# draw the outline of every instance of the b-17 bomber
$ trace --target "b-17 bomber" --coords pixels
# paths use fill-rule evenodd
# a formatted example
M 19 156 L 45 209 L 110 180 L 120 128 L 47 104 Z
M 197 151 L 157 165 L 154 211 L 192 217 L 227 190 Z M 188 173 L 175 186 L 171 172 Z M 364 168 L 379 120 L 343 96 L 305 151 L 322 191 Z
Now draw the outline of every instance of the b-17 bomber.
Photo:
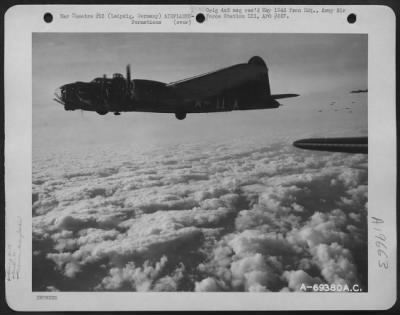
M 276 99 L 295 97 L 299 94 L 281 94 L 271 95 L 267 65 L 261 57 L 255 55 L 246 63 L 237 64 L 232 66 L 179 81 L 168 83 L 150 80 L 136 79 L 131 79 L 130 65 L 126 66 L 126 77 L 116 72 L 110 79 L 105 76 L 94 79 L 90 82 L 78 82 L 66 84 L 57 89 L 54 100 L 63 105 L 66 111 L 80 110 L 96 112 L 101 115 L 112 113 L 119 116 L 121 112 L 138 112 L 173 113 L 179 121 L 185 119 L 187 114 L 192 113 L 226 112 L 236 110 L 248 110 L 277 108 L 281 105 Z

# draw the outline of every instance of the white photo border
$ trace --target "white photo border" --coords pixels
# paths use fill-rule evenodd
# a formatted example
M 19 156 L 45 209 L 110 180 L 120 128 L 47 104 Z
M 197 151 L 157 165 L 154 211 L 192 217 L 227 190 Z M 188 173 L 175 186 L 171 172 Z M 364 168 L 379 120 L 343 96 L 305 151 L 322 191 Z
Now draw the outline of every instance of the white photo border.
M 55 17 L 64 12 L 95 13 L 99 10 L 114 12 L 134 12 L 192 13 L 205 12 L 206 8 L 219 8 L 221 5 L 174 5 L 170 6 L 116 5 L 20 5 L 9 8 L 5 16 L 5 193 L 6 215 L 6 270 L 17 270 L 19 274 L 6 281 L 6 296 L 8 305 L 15 310 L 71 311 L 176 310 L 347 310 L 388 309 L 396 302 L 396 155 L 395 14 L 389 7 L 368 5 L 346 6 L 304 6 L 292 5 L 288 6 L 266 5 L 258 6 L 272 8 L 278 7 L 345 8 L 345 14 L 325 15 L 299 14 L 284 20 L 208 20 L 200 25 L 192 18 L 190 25 L 175 25 L 171 23 L 140 25 L 132 26 L 121 20 L 69 19 L 55 19 L 50 25 L 43 21 L 43 14 L 50 11 Z M 303 33 L 368 34 L 368 135 L 369 139 L 368 174 L 368 292 L 358 293 L 290 293 L 284 292 L 270 293 L 198 293 L 180 292 L 176 293 L 102 292 L 49 292 L 50 299 L 40 298 L 44 293 L 32 292 L 32 121 L 32 33 L 80 32 L 123 33 L 129 32 L 176 33 Z M 375 217 L 384 221 L 379 226 L 386 239 L 387 268 L 382 267 L 382 253 L 376 242 L 377 232 L 373 230 Z M 358 22 L 351 24 L 347 22 L 347 13 L 356 13 Z

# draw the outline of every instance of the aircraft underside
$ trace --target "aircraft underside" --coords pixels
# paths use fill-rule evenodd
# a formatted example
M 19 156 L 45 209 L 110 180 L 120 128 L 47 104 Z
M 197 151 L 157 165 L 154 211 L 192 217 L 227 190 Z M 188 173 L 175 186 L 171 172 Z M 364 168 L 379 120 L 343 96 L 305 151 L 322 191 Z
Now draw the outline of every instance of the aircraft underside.
M 280 107 L 278 103 L 272 99 L 260 101 L 254 100 L 251 102 L 244 102 L 237 99 L 219 98 L 218 100 L 210 101 L 193 101 L 180 104 L 160 103 L 137 103 L 124 105 L 103 107 L 100 110 L 98 106 L 87 106 L 87 111 L 95 111 L 99 114 L 104 115 L 108 113 L 113 113 L 118 114 L 122 112 L 141 112 L 164 113 L 170 113 L 175 114 L 178 119 L 185 119 L 186 114 L 195 113 L 227 112 L 237 110 L 244 110 L 267 109 Z M 80 105 L 66 110 L 71 110 L 80 109 L 84 106 Z

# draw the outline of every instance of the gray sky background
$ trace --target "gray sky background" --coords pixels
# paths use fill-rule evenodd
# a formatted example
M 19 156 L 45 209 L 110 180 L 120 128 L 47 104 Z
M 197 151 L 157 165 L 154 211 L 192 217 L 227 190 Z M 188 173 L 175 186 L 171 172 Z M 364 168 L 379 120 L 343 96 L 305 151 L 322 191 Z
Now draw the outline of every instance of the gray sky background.
M 367 35 L 347 34 L 126 34 L 105 34 L 83 33 L 71 34 L 49 33 L 35 33 L 33 39 L 33 154 L 50 153 L 61 149 L 71 151 L 106 146 L 141 148 L 145 146 L 200 142 L 258 139 L 267 143 L 281 139 L 292 140 L 310 136 L 356 136 L 367 132 L 367 94 L 350 94 L 350 90 L 367 88 L 367 58 L 368 48 Z M 169 82 L 211 71 L 238 63 L 246 62 L 254 55 L 262 56 L 268 65 L 272 94 L 285 93 L 299 93 L 300 97 L 280 101 L 284 106 L 277 109 L 188 115 L 184 121 L 178 121 L 172 114 L 124 113 L 120 116 L 110 114 L 103 116 L 90 112 L 67 112 L 57 103 L 52 100 L 55 89 L 63 84 L 78 81 L 89 81 L 96 77 L 117 72 L 124 73 L 126 64 L 131 64 L 133 78 L 148 79 Z

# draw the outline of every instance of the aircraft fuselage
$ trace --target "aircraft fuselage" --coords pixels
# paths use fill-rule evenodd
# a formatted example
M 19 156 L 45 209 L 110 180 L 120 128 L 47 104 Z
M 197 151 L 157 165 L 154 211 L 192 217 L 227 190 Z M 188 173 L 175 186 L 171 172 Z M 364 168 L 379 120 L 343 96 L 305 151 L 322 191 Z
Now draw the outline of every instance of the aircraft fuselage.
M 118 114 L 122 112 L 141 112 L 174 113 L 178 119 L 184 119 L 188 113 L 223 112 L 227 111 L 278 108 L 280 104 L 276 99 L 299 96 L 295 94 L 285 94 L 271 95 L 268 74 L 268 69 L 262 57 L 254 56 L 246 63 L 239 64 L 191 78 L 169 83 L 141 79 L 131 80 L 129 64 L 127 68 L 126 77 L 117 73 L 111 78 L 103 77 L 96 78 L 90 82 L 76 82 L 63 85 L 57 90 L 55 101 L 63 105 L 66 111 L 77 110 L 93 111 L 102 115 L 111 112 Z
M 132 80 L 135 87 L 135 94 L 131 96 L 127 93 L 119 93 L 124 82 L 121 82 L 120 87 L 115 89 L 116 93 L 113 93 L 112 82 L 108 82 L 111 87 L 104 93 L 102 88 L 95 83 L 90 83 L 78 82 L 62 86 L 57 94 L 58 99 L 64 106 L 66 110 L 79 110 L 92 111 L 100 113 L 115 112 L 142 112 L 173 113 L 177 114 L 182 113 L 222 112 L 227 111 L 276 108 L 279 107 L 279 103 L 267 94 L 261 95 L 252 93 L 250 88 L 247 92 L 242 89 L 239 94 L 233 92 L 203 99 L 189 98 L 182 98 L 175 94 L 172 88 L 161 82 L 146 80 Z

